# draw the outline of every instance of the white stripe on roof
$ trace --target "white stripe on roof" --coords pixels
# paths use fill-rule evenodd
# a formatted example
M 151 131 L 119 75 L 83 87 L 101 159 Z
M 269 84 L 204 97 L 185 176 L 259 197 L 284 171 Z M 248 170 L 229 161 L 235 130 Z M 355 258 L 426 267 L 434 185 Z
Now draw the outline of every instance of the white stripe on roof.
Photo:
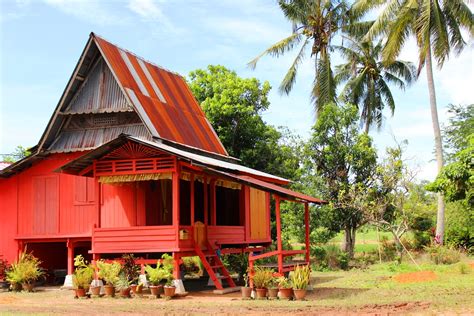
M 134 91 L 130 89 L 125 87 L 125 89 L 128 94 L 131 101 L 135 106 L 135 108 L 138 112 L 139 115 L 145 123 L 145 124 L 150 130 L 150 131 L 154 137 L 155 136 L 159 137 L 159 134 L 146 113 L 141 103 L 137 97 Z
M 141 93 L 146 96 L 150 97 L 150 96 L 139 76 L 132 64 L 127 54 L 123 51 L 119 49 L 119 52 L 126 65 L 128 69 L 132 75 L 139 88 Z
M 141 68 L 152 87 L 155 92 L 162 103 L 166 103 L 166 101 L 160 90 L 156 84 L 146 66 L 142 60 L 138 58 L 137 59 L 137 60 Z

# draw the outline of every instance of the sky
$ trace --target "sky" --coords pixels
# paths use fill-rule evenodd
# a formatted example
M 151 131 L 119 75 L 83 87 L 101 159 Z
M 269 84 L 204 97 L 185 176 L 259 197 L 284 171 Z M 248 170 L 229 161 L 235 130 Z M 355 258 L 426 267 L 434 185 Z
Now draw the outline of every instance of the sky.
M 241 77 L 255 77 L 262 81 L 269 81 L 273 88 L 269 95 L 271 106 L 262 116 L 267 123 L 277 126 L 286 126 L 306 139 L 309 137 L 315 116 L 309 96 L 314 67 L 309 59 L 301 65 L 296 85 L 290 95 L 280 95 L 277 89 L 295 54 L 277 58 L 264 57 L 253 71 L 246 64 L 271 44 L 291 34 L 291 26 L 285 19 L 274 0 L 47 0 L 0 0 L 0 154 L 12 153 L 17 145 L 32 146 L 38 142 L 64 90 L 91 31 L 157 64 L 186 76 L 191 71 L 212 64 L 219 64 L 236 71 Z M 432 180 L 436 174 L 433 135 L 425 71 L 417 82 L 403 92 L 393 87 L 396 106 L 394 117 L 387 111 L 383 129 L 369 132 L 381 154 L 389 146 L 407 139 L 406 156 L 409 165 L 418 172 L 418 179 Z M 435 80 L 440 122 L 447 123 L 447 104 L 474 104 L 474 46 L 471 41 L 468 47 L 458 56 L 452 55 L 441 70 L 435 68 Z M 408 42 L 399 59 L 417 62 L 417 52 L 414 42 Z M 337 56 L 333 60 L 334 64 L 342 63 Z

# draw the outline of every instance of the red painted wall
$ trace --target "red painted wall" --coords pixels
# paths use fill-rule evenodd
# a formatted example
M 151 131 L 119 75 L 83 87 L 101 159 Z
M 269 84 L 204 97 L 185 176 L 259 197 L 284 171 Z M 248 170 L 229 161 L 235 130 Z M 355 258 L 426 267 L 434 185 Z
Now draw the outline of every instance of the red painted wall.
M 55 173 L 54 170 L 85 153 L 54 154 L 49 156 L 22 172 L 5 179 L 0 179 L 0 214 L 1 218 L 0 225 L 0 254 L 11 262 L 15 259 L 18 249 L 16 237 L 28 237 L 35 238 L 40 237 L 49 238 L 59 236 L 90 235 L 91 230 L 96 221 L 96 212 L 93 180 L 82 181 L 76 181 L 77 177 L 69 175 Z M 89 197 L 82 197 L 90 191 Z

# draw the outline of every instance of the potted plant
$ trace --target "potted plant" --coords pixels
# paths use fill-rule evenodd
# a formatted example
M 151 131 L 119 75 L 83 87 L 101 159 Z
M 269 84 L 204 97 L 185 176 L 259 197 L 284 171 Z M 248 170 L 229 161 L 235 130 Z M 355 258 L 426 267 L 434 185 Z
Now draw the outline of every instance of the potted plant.
M 37 258 L 31 254 L 26 252 L 22 252 L 19 258 L 16 262 L 12 264 L 10 268 L 7 272 L 7 281 L 11 284 L 13 288 L 18 288 L 19 285 L 21 285 L 23 289 L 29 292 L 32 292 L 34 287 L 35 281 L 39 278 L 45 274 L 40 267 L 41 261 Z
M 248 274 L 243 274 L 244 285 L 241 289 L 242 298 L 247 299 L 251 298 L 252 288 L 248 286 L 249 281 L 249 277 Z
M 278 288 L 278 284 L 277 279 L 273 277 L 270 281 L 267 287 L 268 289 L 268 298 L 271 299 L 277 299 L 278 297 L 278 293 L 279 289 Z
M 310 265 L 303 266 L 299 266 L 298 264 L 292 274 L 292 281 L 294 294 L 296 299 L 299 300 L 303 300 L 306 296 L 307 287 L 309 283 L 310 279 L 311 270 L 309 266 Z
M 164 296 L 170 298 L 174 297 L 176 289 L 176 288 L 173 282 L 174 280 L 172 274 L 169 274 L 166 283 L 164 287 Z
M 103 279 L 107 283 L 104 287 L 105 293 L 106 295 L 111 297 L 115 296 L 115 286 L 119 279 L 119 275 L 121 270 L 121 265 L 117 262 L 108 263 L 103 260 L 97 261 L 97 266 L 99 269 L 99 277 Z
M 117 289 L 120 293 L 121 297 L 125 298 L 129 298 L 131 289 L 130 287 L 130 283 L 127 278 L 125 274 L 121 274 L 116 284 L 116 287 Z
M 159 297 L 162 292 L 164 286 L 160 284 L 162 280 L 166 279 L 170 276 L 169 275 L 168 271 L 162 267 L 162 262 L 158 261 L 155 269 L 152 266 L 148 265 L 145 266 L 145 271 L 147 275 L 149 282 L 153 285 L 149 286 L 152 295 Z
M 282 276 L 277 279 L 277 282 L 281 299 L 291 299 L 293 294 L 293 290 L 290 282 L 286 277 Z
M 139 282 L 139 283 L 135 285 L 136 284 L 132 284 L 131 286 L 131 289 L 133 294 L 142 294 L 143 287 L 143 283 Z
M 136 259 L 133 254 L 124 254 L 122 257 L 123 261 L 122 270 L 122 272 L 127 280 L 128 280 L 131 289 L 134 294 L 136 293 L 136 288 L 137 288 L 140 271 L 140 267 L 136 264 L 135 259 Z
M 258 299 L 262 299 L 266 298 L 267 292 L 267 287 L 270 281 L 272 280 L 273 276 L 273 272 L 271 269 L 256 267 L 255 270 L 254 274 L 252 277 L 253 283 L 255 287 L 256 291 L 256 298 Z
M 73 283 L 75 290 L 75 296 L 80 297 L 85 297 L 87 292 L 94 277 L 94 268 L 89 264 L 85 260 L 81 254 L 75 257 L 74 263 L 75 269 L 73 277 Z

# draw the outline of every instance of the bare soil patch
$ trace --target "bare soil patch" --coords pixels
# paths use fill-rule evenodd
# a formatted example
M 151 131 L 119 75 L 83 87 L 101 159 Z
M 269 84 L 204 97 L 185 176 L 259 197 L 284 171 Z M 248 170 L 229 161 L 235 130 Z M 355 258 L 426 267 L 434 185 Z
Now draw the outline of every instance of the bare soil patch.
M 393 277 L 398 283 L 406 283 L 425 282 L 432 281 L 437 279 L 437 275 L 432 271 L 416 271 L 418 272 L 413 272 L 400 274 Z

